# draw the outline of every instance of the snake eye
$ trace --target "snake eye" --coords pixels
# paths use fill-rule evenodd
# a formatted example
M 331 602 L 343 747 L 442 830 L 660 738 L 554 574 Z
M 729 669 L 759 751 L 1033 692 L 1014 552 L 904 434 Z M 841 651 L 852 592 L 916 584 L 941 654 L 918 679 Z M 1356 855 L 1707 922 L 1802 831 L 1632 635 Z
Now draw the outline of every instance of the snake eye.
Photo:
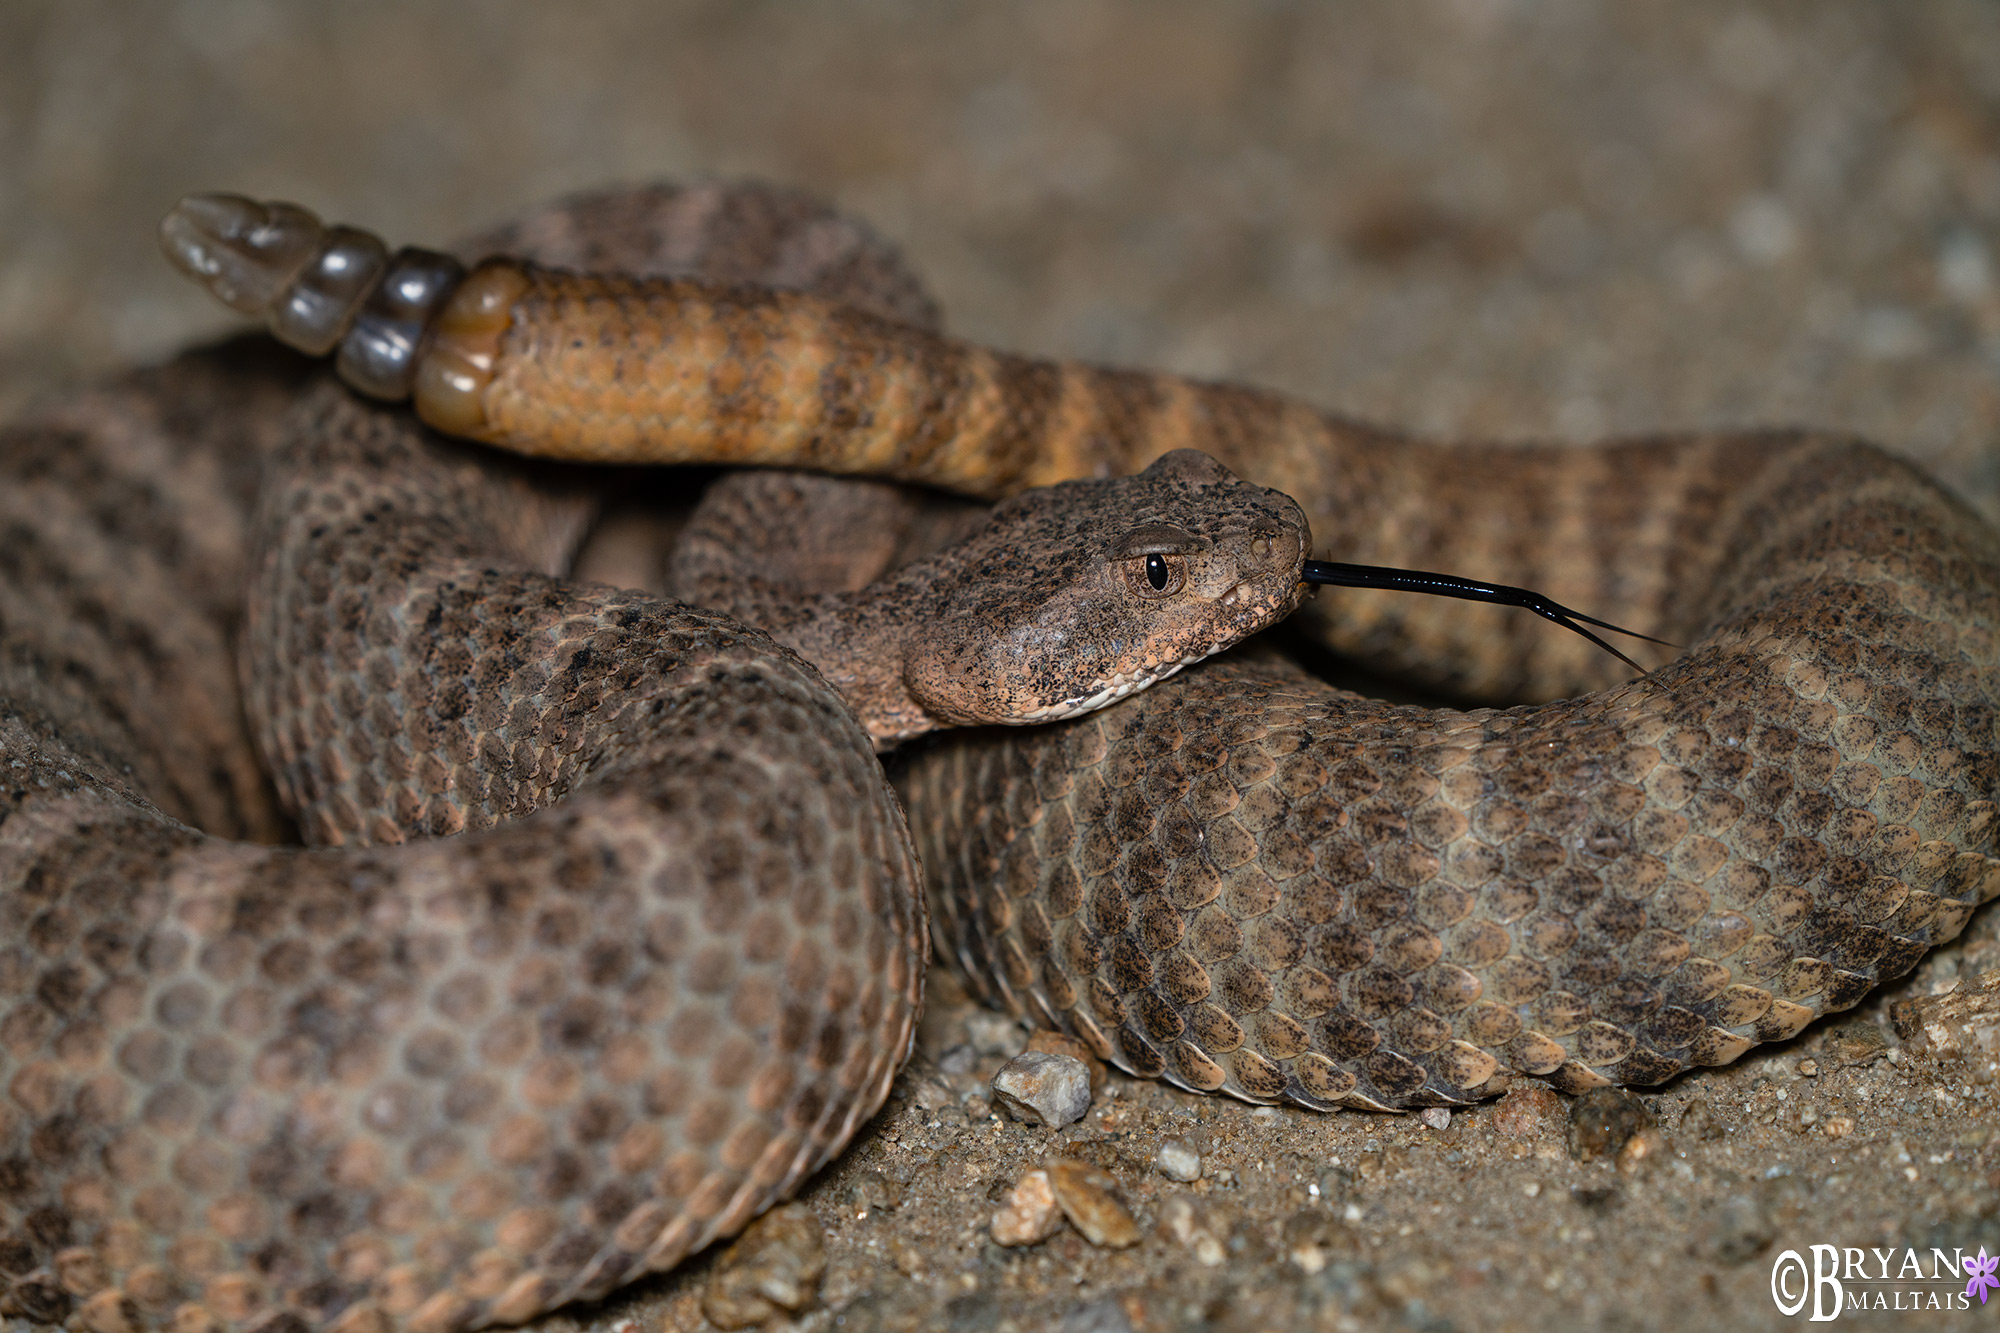
M 1161 600 L 1179 592 L 1186 582 L 1186 557 L 1177 553 L 1150 552 L 1129 559 L 1124 565 L 1129 586 L 1135 594 L 1147 600 Z

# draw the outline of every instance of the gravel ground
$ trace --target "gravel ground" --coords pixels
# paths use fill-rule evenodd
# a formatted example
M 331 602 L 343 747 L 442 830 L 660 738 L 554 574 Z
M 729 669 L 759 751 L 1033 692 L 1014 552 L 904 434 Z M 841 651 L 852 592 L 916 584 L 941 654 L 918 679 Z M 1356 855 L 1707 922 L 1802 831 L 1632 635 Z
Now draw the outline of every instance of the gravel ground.
M 1571 439 L 1710 424 L 1799 423 L 1851 429 L 1915 456 L 1989 516 L 2000 518 L 2000 10 L 1979 0 L 1688 5 L 1658 0 L 1440 0 L 1402 5 L 1123 3 L 443 3 L 19 0 L 0 6 L 0 411 L 228 327 L 155 256 L 153 222 L 178 193 L 216 187 L 291 198 L 406 240 L 441 240 L 568 188 L 663 176 L 756 174 L 824 192 L 903 242 L 961 332 L 1009 347 L 1250 379 L 1422 431 Z M 774 1318 L 814 1329 L 1654 1328 L 1782 1324 L 1769 1286 L 1776 1256 L 1817 1243 L 1889 1250 L 2000 1246 L 1993 1049 L 1944 1053 L 1891 1002 L 1925 1000 L 2000 966 L 2000 927 L 1991 911 L 1899 987 L 1790 1044 L 1610 1105 L 1569 1104 L 1532 1085 L 1440 1124 L 1425 1119 L 1248 1108 L 1112 1076 L 1083 1120 L 1058 1131 L 990 1116 L 984 1082 L 1026 1038 L 937 978 L 920 1054 L 888 1109 L 756 1250 L 698 1264 L 548 1327 L 653 1330 L 758 1314 L 759 1290 L 799 1304 Z M 1053 1155 L 1090 1163 L 1137 1226 L 1136 1245 L 1095 1245 L 1068 1222 L 1038 1245 L 996 1246 L 989 1225 L 1021 1175 Z M 1875 1313 L 1882 1327 L 1986 1326 L 1996 1315 L 1972 1308 Z M 1181 1183 L 1153 1165 L 1167 1138 L 1199 1153 L 1203 1175 Z M 1851 1283 L 1904 1304 L 1957 1283 Z

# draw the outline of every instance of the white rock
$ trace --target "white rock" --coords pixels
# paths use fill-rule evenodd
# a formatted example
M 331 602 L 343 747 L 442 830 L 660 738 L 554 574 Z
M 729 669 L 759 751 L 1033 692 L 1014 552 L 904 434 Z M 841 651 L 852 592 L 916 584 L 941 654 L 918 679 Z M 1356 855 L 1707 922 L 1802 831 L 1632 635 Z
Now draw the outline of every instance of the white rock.
M 1047 1052 L 1029 1051 L 1010 1059 L 995 1075 L 990 1084 L 995 1100 L 1012 1118 L 1057 1129 L 1081 1118 L 1090 1107 L 1089 1069 L 1075 1057 Z
M 1178 1139 L 1167 1139 L 1159 1146 L 1154 1163 L 1161 1173 L 1170 1179 L 1185 1183 L 1200 1179 L 1202 1168 L 1202 1160 L 1199 1153 L 1190 1145 Z

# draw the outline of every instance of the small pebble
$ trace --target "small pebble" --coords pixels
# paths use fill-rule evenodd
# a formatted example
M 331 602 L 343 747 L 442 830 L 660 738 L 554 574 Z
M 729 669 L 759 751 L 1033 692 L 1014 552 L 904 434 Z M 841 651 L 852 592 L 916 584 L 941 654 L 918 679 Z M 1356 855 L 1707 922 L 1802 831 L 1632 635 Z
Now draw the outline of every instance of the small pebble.
M 1889 1045 L 1881 1030 L 1875 1023 L 1865 1020 L 1851 1020 L 1831 1028 L 1826 1034 L 1822 1044 L 1823 1053 L 1847 1066 L 1866 1064 L 1887 1054 Z
M 1170 1179 L 1184 1183 L 1192 1182 L 1200 1178 L 1202 1167 L 1202 1160 L 1199 1153 L 1187 1143 L 1177 1139 L 1167 1139 L 1160 1145 L 1155 1158 L 1155 1165 L 1161 1173 Z
M 1551 1135 L 1564 1123 L 1565 1109 L 1561 1099 L 1548 1087 L 1523 1083 L 1512 1087 L 1493 1108 L 1492 1121 L 1496 1133 L 1507 1138 L 1535 1138 Z
M 1638 1097 L 1619 1088 L 1596 1088 L 1575 1099 L 1570 1109 L 1569 1142 L 1572 1158 L 1581 1163 L 1616 1157 L 1634 1135 L 1655 1125 L 1653 1116 Z
M 1427 1126 L 1433 1130 L 1442 1131 L 1448 1128 L 1451 1122 L 1452 1114 L 1448 1108 L 1438 1107 L 1430 1107 L 1421 1111 L 1418 1118 Z
M 798 1312 L 813 1300 L 827 1262 L 819 1223 L 811 1210 L 800 1204 L 786 1204 L 756 1219 L 719 1257 L 705 1287 L 701 1302 L 704 1315 L 718 1328 L 730 1330 L 752 1327 L 773 1320 L 780 1312 Z
M 1309 1276 L 1319 1273 L 1333 1259 L 1353 1257 L 1360 1252 L 1360 1242 L 1354 1229 L 1343 1221 L 1318 1209 L 1305 1209 L 1297 1212 L 1287 1220 L 1280 1234 L 1285 1258 Z
M 1177 1194 L 1166 1201 L 1160 1213 L 1160 1229 L 1191 1251 L 1196 1261 L 1207 1267 L 1217 1267 L 1227 1259 L 1227 1253 L 1222 1237 L 1215 1233 L 1220 1229 L 1213 1225 L 1208 1211 L 1186 1196 Z
M 1696 1238 L 1697 1250 L 1726 1264 L 1737 1265 L 1748 1262 L 1770 1246 L 1776 1233 L 1760 1199 L 1744 1194 L 1729 1196 L 1710 1216 Z
M 1946 993 L 1899 1001 L 1890 1007 L 1892 1023 L 1898 1036 L 1916 1051 L 1941 1059 L 1989 1064 L 2000 1057 L 2000 969 L 1982 975 Z
M 922 1279 L 928 1267 L 924 1253 L 919 1247 L 900 1237 L 892 1237 L 888 1247 L 890 1260 L 893 1266 L 907 1278 Z
M 1338 1164 L 1338 1158 L 1335 1163 L 1324 1168 L 1319 1172 L 1314 1187 L 1322 1201 L 1329 1205 L 1345 1200 L 1355 1187 L 1356 1175 L 1354 1171 Z
M 1093 1245 L 1111 1248 L 1125 1248 L 1137 1243 L 1141 1237 L 1138 1226 L 1127 1209 L 1111 1192 L 1111 1180 L 1100 1171 L 1081 1161 L 1070 1159 L 1058 1159 L 1048 1163 L 1045 1168 L 1058 1205 L 1073 1226 Z
M 933 1111 L 956 1104 L 957 1096 L 949 1086 L 940 1079 L 927 1077 L 918 1080 L 910 1090 L 910 1101 L 922 1110 Z
M 1592 1186 L 1578 1185 L 1571 1187 L 1571 1197 L 1579 1206 L 1588 1210 L 1607 1211 L 1623 1201 L 1617 1185 L 1602 1185 Z
M 1085 1043 L 1078 1039 L 1062 1033 L 1046 1030 L 1038 1030 L 1029 1035 L 1027 1051 L 1071 1056 L 1083 1063 L 1089 1072 L 1090 1090 L 1093 1098 L 1103 1091 L 1108 1075 L 1106 1066 Z
M 846 1187 L 843 1197 L 853 1210 L 857 1219 L 896 1208 L 902 1202 L 902 1188 L 877 1171 L 866 1171 L 857 1175 Z
M 1069 1310 L 1055 1324 L 1053 1333 L 1134 1333 L 1134 1325 L 1121 1297 L 1108 1297 Z
M 1696 1099 L 1688 1103 L 1678 1124 L 1677 1133 L 1683 1140 L 1713 1141 L 1723 1138 L 1727 1132 L 1725 1126 L 1719 1122 L 1713 1109 L 1704 1100 Z
M 1853 1118 L 1837 1115 L 1828 1117 L 1820 1126 L 1820 1132 L 1829 1139 L 1839 1139 L 1851 1134 L 1854 1128 Z
M 1649 1125 L 1633 1134 L 1619 1149 L 1615 1164 L 1621 1174 L 1630 1176 L 1667 1159 L 1668 1144 L 1662 1133 L 1655 1127 Z
M 968 1041 L 980 1055 L 1011 1057 L 1018 1054 L 1025 1048 L 1026 1038 L 1020 1023 L 1011 1017 L 985 1010 L 979 1010 L 967 1016 L 964 1025 Z
M 1817 1060 L 1809 1058 L 1800 1061 L 1797 1066 L 1797 1072 L 1804 1077 L 1816 1077 L 1820 1071 Z
M 1088 1111 L 1091 1099 L 1090 1074 L 1084 1063 L 1072 1056 L 1030 1050 L 1006 1062 L 990 1081 L 994 1101 L 1015 1119 L 1056 1129 L 1077 1121 Z
M 1023 1174 L 1016 1182 L 992 1217 L 989 1230 L 995 1243 L 1007 1247 L 1032 1245 L 1047 1239 L 1063 1226 L 1063 1215 L 1057 1203 L 1047 1171 L 1036 1168 Z

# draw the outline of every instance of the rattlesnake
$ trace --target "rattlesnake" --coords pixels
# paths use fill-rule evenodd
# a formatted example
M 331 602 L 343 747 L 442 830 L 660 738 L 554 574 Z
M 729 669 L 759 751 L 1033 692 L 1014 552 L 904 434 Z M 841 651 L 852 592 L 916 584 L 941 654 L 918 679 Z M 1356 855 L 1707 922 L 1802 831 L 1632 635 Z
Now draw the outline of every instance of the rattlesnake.
M 445 425 L 490 427 L 507 401 L 544 426 L 497 442 L 716 449 L 721 459 L 858 467 L 992 495 L 1070 475 L 1112 474 L 1190 444 L 1301 499 L 1335 553 L 1512 578 L 1695 646 L 1642 681 L 1532 709 L 1454 713 L 1370 703 L 1257 657 L 1192 668 L 1118 708 L 1042 729 L 988 731 L 917 754 L 903 780 L 948 946 L 990 996 L 1066 1028 L 1129 1069 L 1259 1099 L 1394 1107 L 1477 1097 L 1509 1068 L 1575 1087 L 1654 1080 L 1783 1035 L 1906 967 L 1994 893 L 1996 545 L 1991 531 L 1910 469 L 1856 443 L 1798 435 L 1670 440 L 1578 453 L 1405 442 L 1255 391 L 1002 358 L 925 332 L 916 298 L 874 317 L 842 307 L 841 272 L 889 272 L 889 261 L 810 211 L 792 213 L 788 252 L 764 212 L 767 272 L 815 251 L 833 301 L 499 273 L 467 328 L 527 345 L 538 312 L 577 320 L 530 358 L 499 357 L 493 383 L 542 380 L 514 399 L 448 383 Z M 334 799 L 374 764 L 407 765 L 406 792 L 478 791 L 484 811 L 566 779 L 571 736 L 589 729 L 611 757 L 588 772 L 609 813 L 572 799 L 463 838 L 332 856 L 203 842 L 143 804 L 139 793 L 214 832 L 277 838 L 283 822 L 249 762 L 226 673 L 237 589 L 323 607 L 315 635 L 385 614 L 358 589 L 402 574 L 355 559 L 244 571 L 245 519 L 274 404 L 297 374 L 200 360 L 58 412 L 8 438 L 9 506 L 6 823 L 0 827 L 6 1232 L 0 1251 L 13 1309 L 108 1330 L 168 1321 L 468 1327 L 602 1290 L 747 1217 L 755 1185 L 783 1190 L 881 1097 L 916 1001 L 921 910 L 888 857 L 901 835 L 861 735 L 797 668 L 748 667 L 727 621 L 515 573 L 494 601 L 558 632 L 568 707 L 523 720 L 559 740 L 549 768 L 445 734 L 446 766 L 406 762 L 397 741 L 493 634 L 462 589 L 430 594 L 407 661 L 362 662 L 372 690 L 331 696 L 358 716 L 403 691 L 404 715 L 374 717 L 361 761 L 294 766 L 289 799 L 321 837 L 364 836 L 370 811 Z M 1308 608 L 1327 641 L 1470 691 L 1545 696 L 1603 682 L 1595 661 L 1491 613 L 1371 604 L 1350 593 Z M 407 427 L 321 387 L 293 451 L 333 438 L 372 452 L 383 486 L 405 498 L 468 484 L 508 491 L 516 546 L 546 561 L 569 545 L 571 480 L 411 441 Z M 756 671 L 773 720 L 650 780 L 667 799 L 620 782 L 655 758 L 599 723 L 648 691 L 634 667 L 676 656 L 723 689 Z M 610 1013 L 661 1019 L 663 1049 L 723 1058 L 714 1033 L 669 1007 L 665 971 L 698 1013 L 742 1006 L 764 1021 L 785 946 L 784 985 L 860 1017 L 873 1042 L 801 1019 L 772 1059 L 730 1050 L 713 1090 L 663 1076 L 634 1089 L 643 1062 Z M 702 894 L 619 833 L 646 803 L 693 834 L 747 819 L 758 837 L 694 842 L 729 889 Z M 314 750 L 333 664 L 314 642 L 259 707 L 277 752 Z M 776 840 L 807 815 L 839 830 L 858 894 L 831 908 L 793 873 L 808 850 Z M 760 821 L 755 769 L 790 761 L 847 728 L 805 810 Z M 639 351 L 600 337 L 606 290 L 625 333 L 674 313 L 705 333 Z M 760 1139 L 735 1099 L 771 1106 L 805 1078 L 815 1113 Z M 664 910 L 693 940 L 648 933 L 627 876 L 673 885 Z M 706 1180 L 654 1117 L 681 1115 L 721 1151 Z M 391 809 L 393 828 L 452 832 L 470 801 Z M 516 1113 L 452 1038 L 486 1022 L 478 1052 L 536 1114 Z M 232 1062 L 274 1082 L 197 1111 Z M 113 578 L 106 533 L 152 553 L 143 578 Z M 753 196 L 652 197 L 682 221 Z M 403 1067 L 356 1103 L 340 1080 L 374 1078 L 393 1040 Z M 321 522 L 266 488 L 263 526 Z M 524 958 L 496 1018 L 493 950 Z M 616 413 L 575 390 L 612 367 Z M 491 734 L 478 690 L 443 709 Z M 357 527 L 378 491 L 335 497 Z
M 1309 535 L 1296 505 L 1188 452 L 1120 481 L 1083 481 L 1023 496 L 867 596 L 806 600 L 792 634 L 850 686 L 866 725 L 809 665 L 761 633 L 690 605 L 560 578 L 603 495 L 584 479 L 427 438 L 405 414 L 370 407 L 331 382 L 298 389 L 263 355 L 195 357 L 12 429 L 6 438 L 0 837 L 1 1262 L 10 1310 L 90 1326 L 314 1323 L 448 1328 L 519 1319 L 674 1262 L 789 1193 L 879 1107 L 913 1033 L 926 959 L 922 887 L 905 825 L 871 742 L 937 724 L 1074 712 L 1268 623 L 1297 605 Z M 834 243 L 804 274 L 821 290 L 884 305 L 900 291 L 875 242 L 817 206 L 770 191 L 706 190 L 558 210 L 634 265 L 695 233 L 672 264 L 786 277 L 778 242 Z M 965 632 L 980 626 L 1014 643 L 996 680 Z M 1024 651 L 1071 634 L 1100 646 L 1096 655 Z M 1156 561 L 1188 585 L 1170 598 L 1146 578 Z M 283 847 L 282 809 L 317 851 Z

